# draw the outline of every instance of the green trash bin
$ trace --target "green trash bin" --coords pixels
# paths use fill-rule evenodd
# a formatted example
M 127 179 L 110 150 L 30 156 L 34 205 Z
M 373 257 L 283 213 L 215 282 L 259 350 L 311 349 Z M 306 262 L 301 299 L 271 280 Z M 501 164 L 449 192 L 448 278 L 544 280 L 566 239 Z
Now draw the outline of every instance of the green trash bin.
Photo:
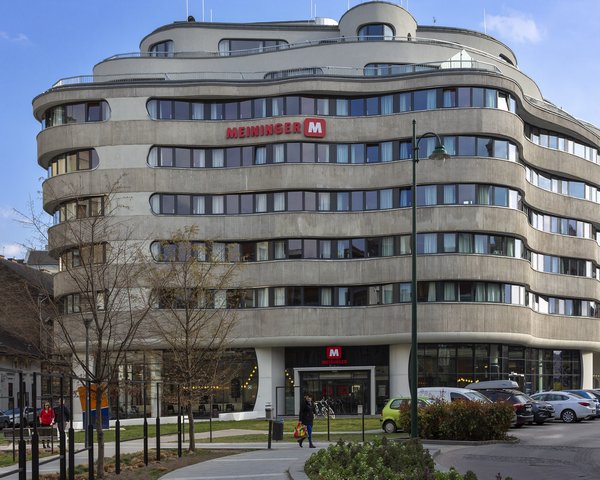
M 274 419 L 273 424 L 272 439 L 276 441 L 278 441 L 283 440 L 284 424 L 284 420 L 281 418 L 279 418 L 275 420 Z

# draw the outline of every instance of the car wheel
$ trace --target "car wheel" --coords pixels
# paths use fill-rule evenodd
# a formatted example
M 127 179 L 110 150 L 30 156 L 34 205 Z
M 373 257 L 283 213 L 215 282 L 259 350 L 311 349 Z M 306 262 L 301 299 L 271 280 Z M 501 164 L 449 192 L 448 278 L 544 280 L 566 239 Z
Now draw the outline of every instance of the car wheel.
M 561 412 L 561 420 L 566 423 L 572 423 L 577 421 L 577 417 L 574 411 L 570 409 L 566 409 Z
M 383 428 L 384 432 L 390 434 L 395 433 L 397 429 L 397 428 L 394 422 L 389 420 L 385 422 L 384 421 Z

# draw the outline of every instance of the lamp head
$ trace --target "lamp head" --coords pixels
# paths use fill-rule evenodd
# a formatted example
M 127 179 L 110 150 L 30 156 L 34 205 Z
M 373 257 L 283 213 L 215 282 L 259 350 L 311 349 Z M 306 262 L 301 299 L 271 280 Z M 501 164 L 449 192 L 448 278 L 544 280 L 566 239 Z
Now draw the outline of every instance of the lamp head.
M 434 160 L 445 160 L 450 158 L 450 156 L 442 143 L 438 141 L 436 147 L 428 158 Z

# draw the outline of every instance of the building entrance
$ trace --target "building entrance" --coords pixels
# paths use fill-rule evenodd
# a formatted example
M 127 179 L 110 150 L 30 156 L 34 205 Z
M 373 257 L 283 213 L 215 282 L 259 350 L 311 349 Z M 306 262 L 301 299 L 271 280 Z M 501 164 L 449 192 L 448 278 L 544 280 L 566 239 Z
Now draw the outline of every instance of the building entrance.
M 320 410 L 326 416 L 326 403 L 336 415 L 354 415 L 358 413 L 358 405 L 364 405 L 365 414 L 374 414 L 375 410 L 374 399 L 374 367 L 367 367 L 359 368 L 348 367 L 335 369 L 327 368 L 305 368 L 295 369 L 296 384 L 301 387 L 296 393 L 296 401 L 298 405 L 305 393 L 312 395 L 317 407 L 317 414 Z

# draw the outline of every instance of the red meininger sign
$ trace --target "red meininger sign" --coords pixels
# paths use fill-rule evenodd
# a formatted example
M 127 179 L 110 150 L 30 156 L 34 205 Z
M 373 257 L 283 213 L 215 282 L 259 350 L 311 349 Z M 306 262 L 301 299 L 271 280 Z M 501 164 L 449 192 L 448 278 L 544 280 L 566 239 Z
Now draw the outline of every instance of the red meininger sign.
M 262 124 L 249 126 L 231 127 L 227 127 L 226 132 L 226 139 L 235 139 L 270 136 L 286 134 L 302 134 L 306 137 L 313 138 L 324 138 L 326 134 L 326 123 L 325 119 L 313 118 L 307 118 L 302 122 L 295 121 L 293 122 L 278 122 L 267 124 Z
M 326 348 L 326 360 L 322 360 L 322 365 L 336 365 L 347 364 L 349 360 L 342 359 L 342 347 L 338 346 L 330 346 Z

